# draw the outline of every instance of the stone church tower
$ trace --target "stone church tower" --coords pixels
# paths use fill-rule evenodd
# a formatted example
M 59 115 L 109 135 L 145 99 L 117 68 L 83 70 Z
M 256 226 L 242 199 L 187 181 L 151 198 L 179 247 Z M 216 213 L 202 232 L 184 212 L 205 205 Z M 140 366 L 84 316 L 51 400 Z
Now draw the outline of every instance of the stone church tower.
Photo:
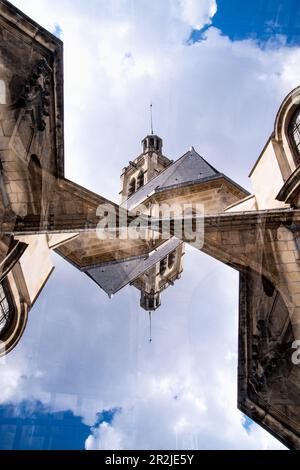
M 141 291 L 140 306 L 147 311 L 155 311 L 161 304 L 161 292 L 170 286 L 173 286 L 175 281 L 180 278 L 182 270 L 182 257 L 184 253 L 184 243 L 177 243 L 175 248 L 169 241 L 164 243 L 162 252 L 158 261 L 132 282 L 132 285 Z M 124 168 L 121 177 L 120 203 L 126 204 L 129 199 L 142 188 L 147 187 L 148 183 L 154 179 L 174 162 L 162 154 L 163 142 L 162 138 L 152 133 L 146 136 L 142 141 L 142 152 L 134 161 L 130 161 L 128 166 Z M 143 212 L 150 216 L 153 212 L 154 201 L 151 201 L 145 205 Z
M 123 168 L 121 179 L 120 202 L 121 204 L 151 180 L 172 163 L 169 159 L 162 154 L 163 141 L 158 135 L 150 134 L 145 137 L 142 141 L 142 148 L 143 152 L 133 161 L 130 161 L 127 167 Z

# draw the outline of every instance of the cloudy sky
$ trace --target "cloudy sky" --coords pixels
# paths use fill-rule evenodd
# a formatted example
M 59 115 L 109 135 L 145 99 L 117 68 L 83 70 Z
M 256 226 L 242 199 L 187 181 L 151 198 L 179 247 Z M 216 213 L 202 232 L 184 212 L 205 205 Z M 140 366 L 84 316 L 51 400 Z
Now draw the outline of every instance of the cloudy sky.
M 247 176 L 271 132 L 277 110 L 284 96 L 299 83 L 300 53 L 297 17 L 289 0 L 231 2 L 216 0 L 13 0 L 14 4 L 43 26 L 61 37 L 64 42 L 65 80 L 65 157 L 67 177 L 117 202 L 121 169 L 141 152 L 140 141 L 149 131 L 149 102 L 153 103 L 154 129 L 164 140 L 164 154 L 172 159 L 180 157 L 191 145 L 215 167 L 251 191 Z M 12 353 L 1 361 L 0 449 L 14 441 L 1 417 L 12 413 L 21 420 L 38 414 L 73 416 L 75 424 L 84 430 L 74 442 L 78 448 L 97 449 L 260 449 L 283 448 L 281 444 L 236 409 L 237 330 L 238 320 L 238 274 L 229 268 L 188 247 L 184 262 L 184 272 L 181 280 L 162 294 L 162 307 L 153 315 L 153 342 L 148 344 L 148 315 L 139 308 L 138 290 L 126 287 L 111 300 L 89 279 L 54 254 L 56 269 L 30 314 L 30 318 L 23 340 Z M 39 448 L 38 432 L 32 425 L 23 440 L 19 439 L 18 447 Z M 60 447 L 67 447 L 68 443 L 61 438 Z

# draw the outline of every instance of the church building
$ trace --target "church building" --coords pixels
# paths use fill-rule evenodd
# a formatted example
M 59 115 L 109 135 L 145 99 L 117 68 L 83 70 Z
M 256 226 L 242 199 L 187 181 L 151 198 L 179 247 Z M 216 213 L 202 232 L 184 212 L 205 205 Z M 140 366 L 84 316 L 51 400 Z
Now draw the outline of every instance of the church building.
M 300 449 L 300 421 L 299 416 L 300 366 L 295 355 L 300 335 L 300 88 L 294 88 L 283 101 L 275 118 L 273 130 L 250 174 L 252 194 L 213 167 L 192 147 L 181 157 L 173 162 L 163 154 L 163 140 L 152 132 L 142 140 L 142 152 L 123 169 L 121 179 L 120 204 L 114 203 L 67 179 L 64 172 L 63 44 L 60 40 L 41 27 L 5 0 L 0 0 L 0 28 L 1 44 L 0 69 L 0 356 L 6 355 L 16 347 L 25 330 L 28 315 L 38 315 L 34 304 L 54 269 L 50 254 L 53 250 L 93 280 L 110 296 L 129 284 L 140 291 L 140 307 L 150 312 L 160 308 L 165 288 L 174 288 L 183 271 L 184 245 L 188 243 L 239 272 L 239 295 L 238 408 L 290 448 Z M 200 214 L 191 212 L 190 232 L 176 237 L 175 222 L 183 223 L 184 219 L 171 212 L 170 207 L 182 208 L 187 204 L 202 206 L 203 238 L 193 238 L 192 233 Z M 98 236 L 99 208 L 104 206 L 116 214 L 115 238 L 103 239 Z M 141 229 L 143 236 L 138 239 L 121 238 L 118 222 L 126 220 L 126 227 L 142 219 L 147 223 Z M 163 221 L 169 221 L 170 232 L 166 238 Z M 152 221 L 160 221 L 153 230 Z

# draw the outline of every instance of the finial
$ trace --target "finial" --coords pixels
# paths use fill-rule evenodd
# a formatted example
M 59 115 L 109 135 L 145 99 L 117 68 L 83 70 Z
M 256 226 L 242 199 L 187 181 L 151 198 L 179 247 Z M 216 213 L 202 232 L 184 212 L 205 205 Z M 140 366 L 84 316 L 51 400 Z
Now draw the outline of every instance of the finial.
M 153 135 L 153 121 L 152 108 L 153 106 L 151 102 L 150 107 L 150 114 L 151 130 L 151 135 Z

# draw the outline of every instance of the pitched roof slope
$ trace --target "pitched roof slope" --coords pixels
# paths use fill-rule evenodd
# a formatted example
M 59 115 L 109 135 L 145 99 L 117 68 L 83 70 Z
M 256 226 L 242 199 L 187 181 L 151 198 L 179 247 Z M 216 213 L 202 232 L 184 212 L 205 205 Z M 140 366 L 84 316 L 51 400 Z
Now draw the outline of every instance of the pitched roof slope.
M 151 193 L 165 190 L 174 186 L 186 184 L 190 182 L 196 182 L 220 176 L 221 174 L 214 168 L 202 157 L 193 148 L 186 153 L 136 192 L 126 201 L 121 205 L 128 209 L 132 208 L 147 198 Z
M 109 296 L 114 294 L 141 275 L 157 263 L 164 259 L 167 255 L 178 247 L 182 242 L 174 237 L 173 237 L 158 247 L 158 248 L 148 255 L 130 260 L 122 260 L 122 261 L 95 267 L 90 267 L 84 272 L 97 283 Z

